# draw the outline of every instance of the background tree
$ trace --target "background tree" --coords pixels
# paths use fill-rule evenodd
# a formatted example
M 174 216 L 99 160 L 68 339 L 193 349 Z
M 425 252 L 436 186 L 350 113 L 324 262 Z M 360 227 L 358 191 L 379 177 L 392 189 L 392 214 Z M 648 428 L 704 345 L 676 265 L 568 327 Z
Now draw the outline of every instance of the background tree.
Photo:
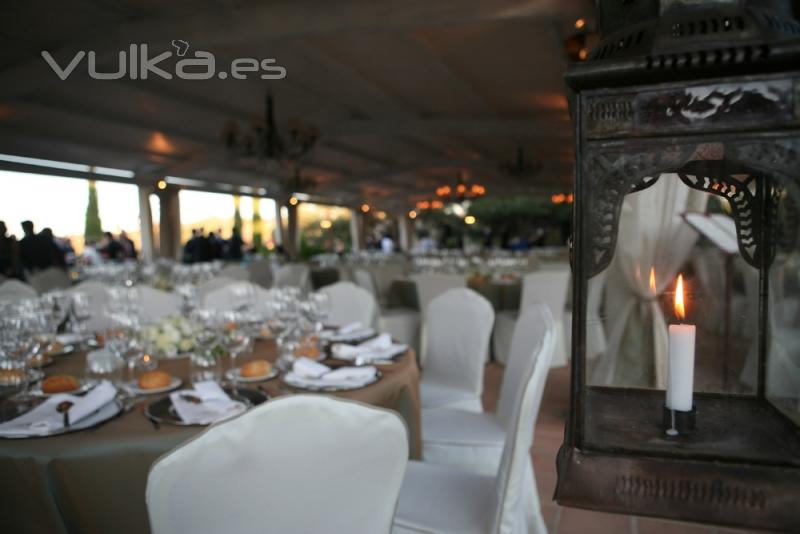
M 260 199 L 256 197 L 252 197 L 252 212 L 253 210 L 252 223 L 253 230 L 252 245 L 254 250 L 259 251 L 263 248 L 262 241 L 263 228 L 261 215 L 260 214 Z
M 242 218 L 240 212 L 240 201 L 241 199 L 239 195 L 233 195 L 234 205 L 234 215 L 233 230 L 241 236 L 242 228 Z
M 103 234 L 101 220 L 100 218 L 96 183 L 93 179 L 88 182 L 88 200 L 85 218 L 85 226 L 84 237 L 86 241 L 97 241 L 101 239 Z

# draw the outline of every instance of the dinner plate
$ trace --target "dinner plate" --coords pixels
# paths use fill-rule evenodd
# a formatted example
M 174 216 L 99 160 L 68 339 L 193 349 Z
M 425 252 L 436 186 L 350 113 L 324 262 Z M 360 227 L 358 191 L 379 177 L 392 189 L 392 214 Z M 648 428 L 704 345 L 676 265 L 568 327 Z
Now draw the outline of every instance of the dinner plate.
M 71 344 L 64 344 L 60 350 L 53 352 L 48 351 L 44 353 L 49 358 L 68 355 L 75 351 L 75 346 Z
M 225 377 L 229 380 L 244 383 L 253 383 L 265 381 L 277 377 L 279 373 L 279 370 L 273 366 L 269 373 L 265 375 L 252 377 L 242 377 L 240 374 L 242 368 L 238 367 L 225 372 Z
M 75 395 L 79 395 L 87 392 L 97 385 L 98 381 L 94 379 L 89 379 L 83 378 L 79 380 L 79 386 L 77 389 L 70 391 L 64 391 L 56 393 L 46 393 L 41 390 L 41 382 L 34 387 L 30 389 L 29 393 L 34 396 L 46 398 L 55 395 L 65 393 Z
M 129 381 L 122 385 L 124 389 L 131 394 L 136 396 L 141 395 L 153 395 L 168 392 L 174 390 L 182 385 L 182 380 L 174 376 L 171 376 L 171 381 L 169 385 L 158 388 L 145 389 L 138 387 L 138 381 Z
M 146 407 L 144 412 L 146 417 L 158 423 L 180 426 L 209 426 L 195 423 L 186 423 L 177 414 L 172 404 L 171 398 L 167 396 L 151 403 Z M 232 388 L 226 387 L 222 389 L 230 396 L 230 399 L 241 402 L 248 408 L 262 403 L 267 400 L 267 395 L 258 390 L 247 388 L 236 388 L 236 394 Z
M 5 436 L 0 436 L 0 439 L 26 439 L 52 436 L 70 433 L 95 427 L 117 416 L 122 410 L 122 405 L 117 401 L 113 401 L 108 403 L 96 411 L 77 422 L 73 423 L 68 427 L 63 427 L 43 434 L 39 433 L 27 435 Z M 0 412 L 0 422 L 12 419 L 19 414 L 13 416 L 6 419 Z M 11 409 L 4 406 L 0 411 Z
M 284 383 L 293 388 L 307 391 L 320 392 L 330 392 L 349 391 L 363 388 L 375 383 L 382 377 L 382 373 L 377 370 L 375 376 L 369 381 L 361 384 L 348 386 L 336 385 L 327 385 L 323 384 L 317 385 L 310 385 L 303 382 L 296 382 L 290 374 L 284 375 L 282 379 Z

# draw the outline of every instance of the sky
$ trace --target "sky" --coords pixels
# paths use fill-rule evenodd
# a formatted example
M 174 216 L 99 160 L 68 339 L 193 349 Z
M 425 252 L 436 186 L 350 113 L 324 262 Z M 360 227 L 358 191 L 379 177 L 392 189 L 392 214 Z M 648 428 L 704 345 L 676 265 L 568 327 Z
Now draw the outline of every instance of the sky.
M 10 233 L 22 237 L 21 221 L 28 219 L 32 220 L 37 231 L 49 226 L 57 236 L 83 235 L 88 192 L 87 180 L 5 171 L 0 171 L 0 220 L 5 221 Z M 137 187 L 133 184 L 116 183 L 97 181 L 99 208 L 103 229 L 116 233 L 123 229 L 130 232 L 139 230 L 139 212 Z M 224 218 L 232 217 L 234 208 L 232 195 L 183 190 L 180 194 L 181 224 L 188 225 L 213 217 Z M 274 202 L 270 199 L 260 199 L 260 213 L 265 222 L 274 219 Z M 243 218 L 248 219 L 252 216 L 252 202 L 250 197 L 242 197 L 240 211 Z M 158 222 L 158 201 L 151 195 L 154 222 Z

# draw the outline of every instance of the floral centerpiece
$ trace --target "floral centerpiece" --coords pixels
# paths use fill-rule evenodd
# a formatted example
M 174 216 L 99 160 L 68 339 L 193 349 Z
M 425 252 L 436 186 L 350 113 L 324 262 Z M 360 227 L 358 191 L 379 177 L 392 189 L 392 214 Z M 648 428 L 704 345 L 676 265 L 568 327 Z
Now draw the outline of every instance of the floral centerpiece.
M 197 345 L 196 339 L 202 327 L 193 321 L 181 316 L 176 316 L 165 319 L 159 323 L 145 328 L 142 333 L 143 340 L 151 346 L 158 357 L 174 358 L 180 354 L 185 354 L 194 350 Z

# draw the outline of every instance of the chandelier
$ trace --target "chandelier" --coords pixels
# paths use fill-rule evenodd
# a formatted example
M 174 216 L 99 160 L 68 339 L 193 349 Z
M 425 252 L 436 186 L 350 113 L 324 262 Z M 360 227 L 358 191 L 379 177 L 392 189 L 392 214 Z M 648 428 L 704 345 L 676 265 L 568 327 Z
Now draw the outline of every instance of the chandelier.
M 486 192 L 485 186 L 478 184 L 467 184 L 464 178 L 464 174 L 462 171 L 454 188 L 449 185 L 443 185 L 435 189 L 436 196 L 442 199 L 447 199 L 459 202 L 468 199 L 472 199 L 484 196 Z
M 242 126 L 236 120 L 228 121 L 223 129 L 222 136 L 226 148 L 232 155 L 252 164 L 254 159 L 257 163 L 265 164 L 271 168 L 276 168 L 285 163 L 295 163 L 312 149 L 319 137 L 319 132 L 316 127 L 297 121 L 288 122 L 287 130 L 283 135 L 279 132 L 274 119 L 274 106 L 272 94 L 267 94 L 265 100 L 264 121 Z

